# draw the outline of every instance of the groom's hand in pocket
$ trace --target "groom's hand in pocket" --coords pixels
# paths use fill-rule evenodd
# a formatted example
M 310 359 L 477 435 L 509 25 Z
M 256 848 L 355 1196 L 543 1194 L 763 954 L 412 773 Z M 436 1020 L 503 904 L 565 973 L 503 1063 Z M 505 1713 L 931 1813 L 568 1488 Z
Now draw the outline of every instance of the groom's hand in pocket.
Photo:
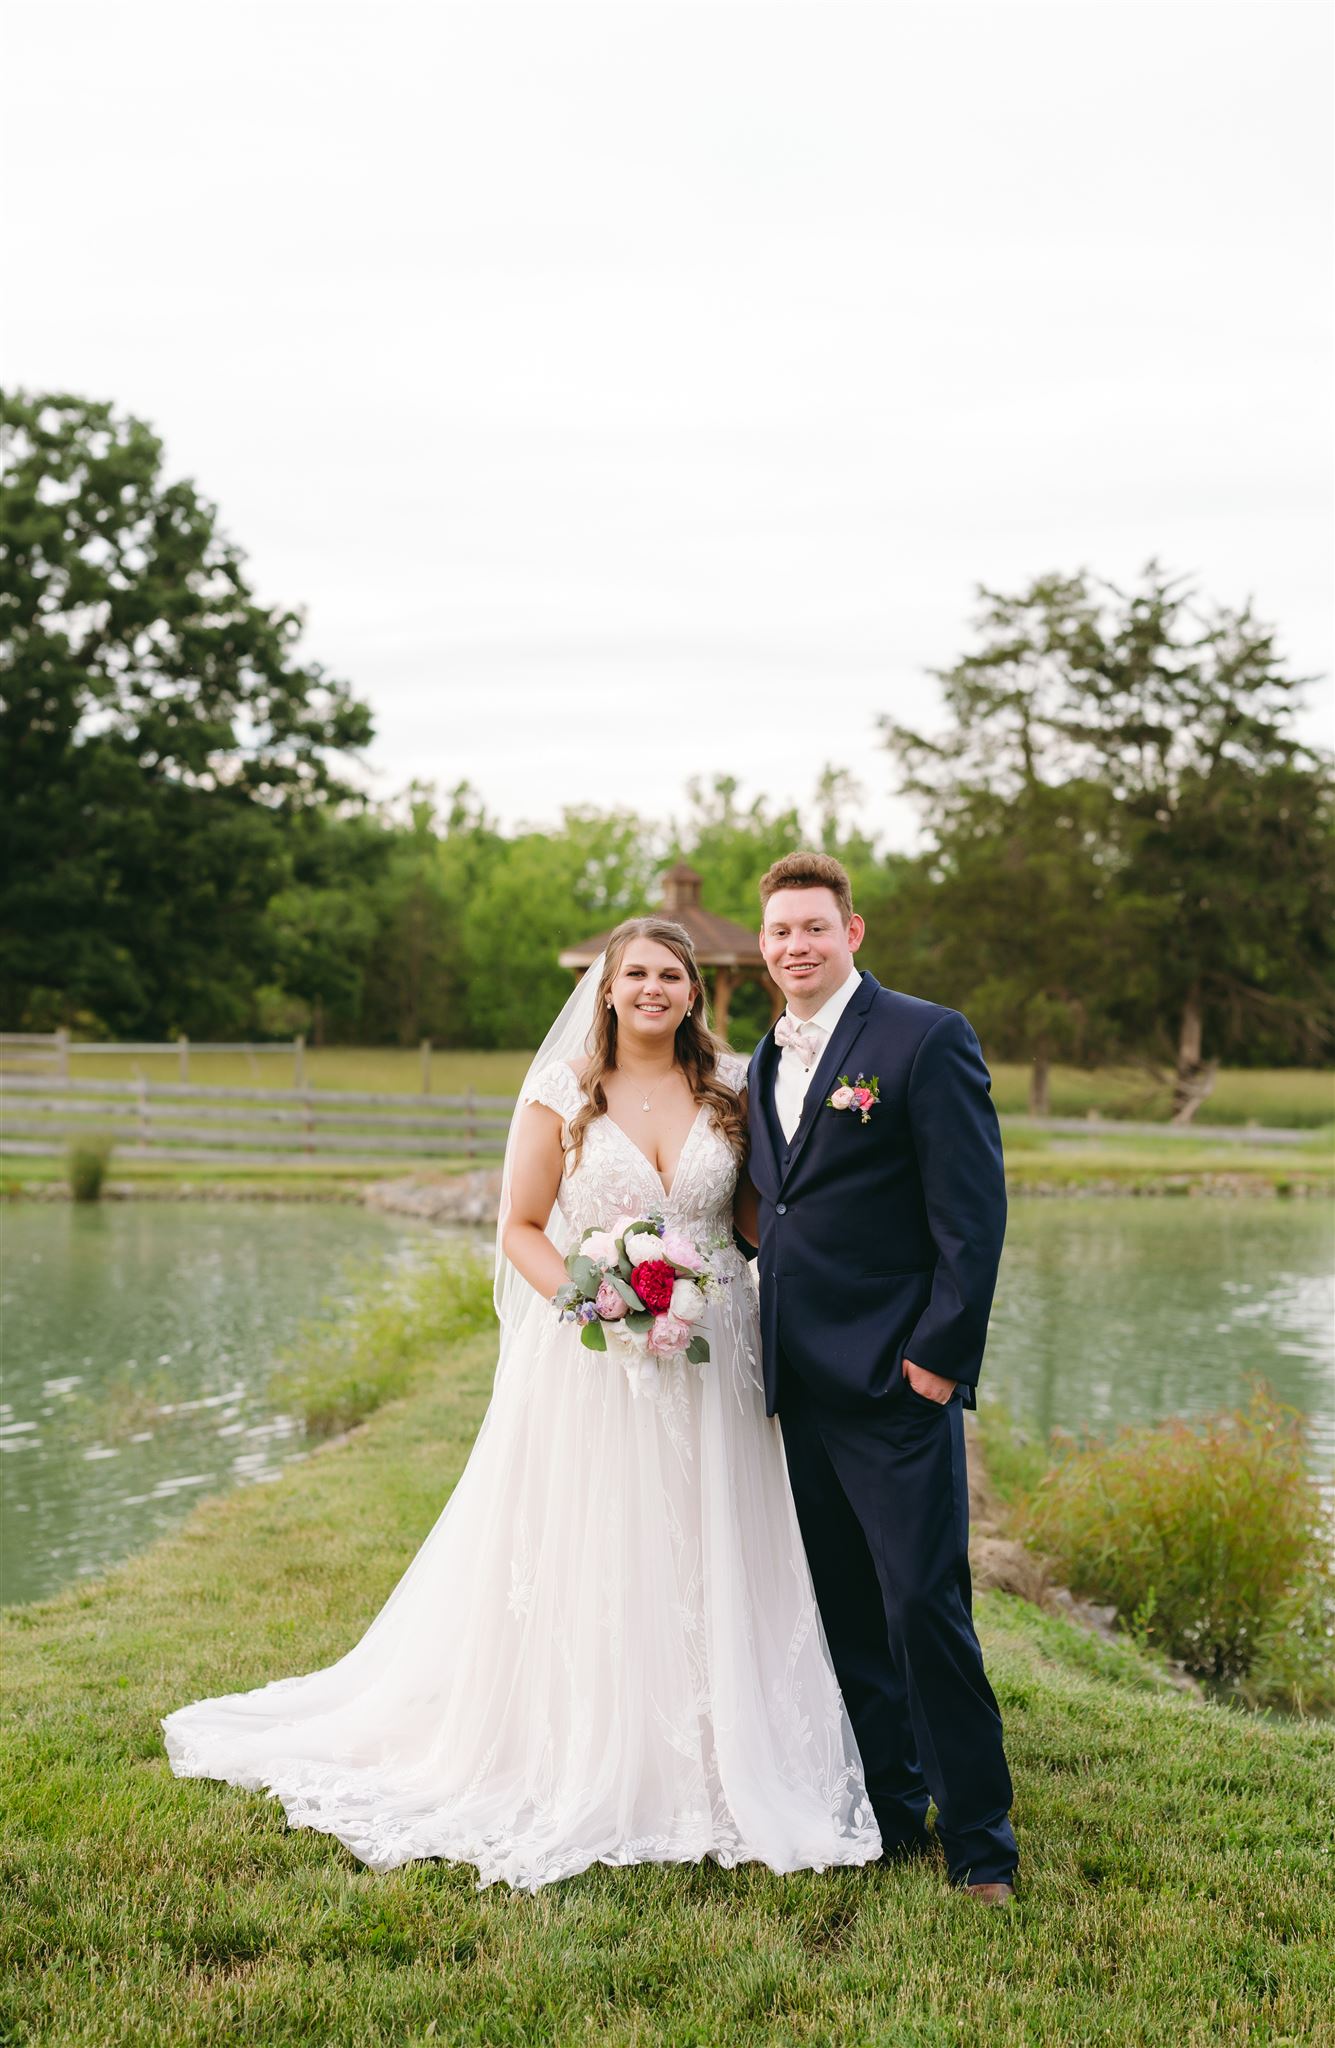
M 957 1384 L 954 1380 L 942 1377 L 916 1365 L 906 1358 L 903 1362 L 903 1372 L 913 1390 L 921 1396 L 942 1405 L 948 1402 Z

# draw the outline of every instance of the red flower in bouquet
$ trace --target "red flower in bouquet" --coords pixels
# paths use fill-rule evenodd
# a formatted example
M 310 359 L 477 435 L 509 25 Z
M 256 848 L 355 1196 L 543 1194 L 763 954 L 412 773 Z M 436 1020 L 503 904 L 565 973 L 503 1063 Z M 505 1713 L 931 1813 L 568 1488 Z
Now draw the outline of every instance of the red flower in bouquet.
M 634 1267 L 631 1276 L 631 1285 L 647 1309 L 656 1314 L 665 1311 L 670 1304 L 677 1277 L 674 1267 L 664 1260 L 647 1260 Z

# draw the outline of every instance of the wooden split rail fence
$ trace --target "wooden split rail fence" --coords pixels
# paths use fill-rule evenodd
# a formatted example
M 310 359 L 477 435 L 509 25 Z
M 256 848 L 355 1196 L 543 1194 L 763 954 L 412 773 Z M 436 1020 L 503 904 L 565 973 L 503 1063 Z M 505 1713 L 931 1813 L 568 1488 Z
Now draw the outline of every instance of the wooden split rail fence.
M 60 1154 L 77 1135 L 106 1136 L 124 1159 L 229 1160 L 239 1164 L 271 1164 L 287 1157 L 344 1157 L 384 1160 L 399 1156 L 493 1158 L 500 1155 L 513 1108 L 509 1097 L 416 1095 L 325 1090 L 238 1089 L 143 1080 L 84 1080 L 60 1075 L 0 1074 L 0 1151 L 33 1155 Z

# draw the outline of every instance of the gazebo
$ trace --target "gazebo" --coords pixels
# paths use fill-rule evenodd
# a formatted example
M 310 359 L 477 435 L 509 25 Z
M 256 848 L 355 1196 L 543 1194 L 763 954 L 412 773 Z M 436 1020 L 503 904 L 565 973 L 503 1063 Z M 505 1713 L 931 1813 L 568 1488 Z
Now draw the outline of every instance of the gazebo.
M 685 863 L 678 863 L 665 874 L 659 914 L 680 924 L 689 934 L 706 983 L 711 1004 L 713 1028 L 725 1037 L 732 994 L 740 982 L 753 981 L 761 985 L 769 996 L 772 1014 L 777 1017 L 784 1005 L 784 998 L 768 978 L 754 930 L 703 909 L 700 900 L 703 878 Z M 581 977 L 604 949 L 609 933 L 602 933 L 561 951 L 558 964 Z

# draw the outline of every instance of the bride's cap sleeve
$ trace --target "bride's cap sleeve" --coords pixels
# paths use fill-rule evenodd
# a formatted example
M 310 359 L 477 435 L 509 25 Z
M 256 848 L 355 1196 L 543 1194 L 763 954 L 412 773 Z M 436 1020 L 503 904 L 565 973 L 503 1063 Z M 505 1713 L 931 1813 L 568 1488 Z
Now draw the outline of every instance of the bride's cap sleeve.
M 552 1109 L 567 1123 L 577 1112 L 583 1099 L 580 1087 L 570 1066 L 565 1061 L 556 1061 L 541 1069 L 531 1077 L 521 1094 L 521 1102 L 538 1102 Z
M 748 1062 L 745 1057 L 728 1051 L 720 1056 L 717 1065 L 717 1074 L 726 1086 L 739 1093 L 746 1084 L 748 1069 Z

